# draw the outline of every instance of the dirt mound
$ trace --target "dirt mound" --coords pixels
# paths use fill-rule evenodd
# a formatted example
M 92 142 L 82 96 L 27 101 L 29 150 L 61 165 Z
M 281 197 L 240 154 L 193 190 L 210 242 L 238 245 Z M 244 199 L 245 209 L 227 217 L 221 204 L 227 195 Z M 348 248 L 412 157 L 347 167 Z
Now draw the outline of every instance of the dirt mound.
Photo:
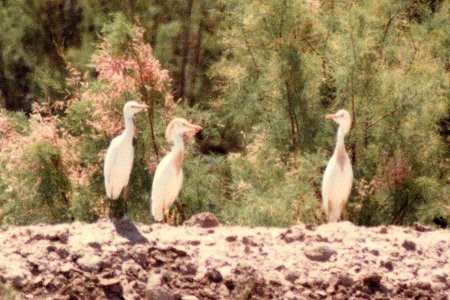
M 93 224 L 78 223 L 55 225 L 40 225 L 24 227 L 11 227 L 0 229 L 0 286 L 11 285 L 23 299 L 45 297 L 55 299 L 242 299 L 347 299 L 351 296 L 355 299 L 448 299 L 450 284 L 448 272 L 450 268 L 450 232 L 445 230 L 434 230 L 421 226 L 410 228 L 392 226 L 379 228 L 358 227 L 348 222 L 317 226 L 301 225 L 286 229 L 274 228 L 219 227 L 203 226 L 201 221 L 193 221 L 191 226 L 171 227 L 167 225 L 135 225 L 129 221 L 116 224 L 103 220 Z M 209 215 L 193 218 L 197 220 L 215 219 Z

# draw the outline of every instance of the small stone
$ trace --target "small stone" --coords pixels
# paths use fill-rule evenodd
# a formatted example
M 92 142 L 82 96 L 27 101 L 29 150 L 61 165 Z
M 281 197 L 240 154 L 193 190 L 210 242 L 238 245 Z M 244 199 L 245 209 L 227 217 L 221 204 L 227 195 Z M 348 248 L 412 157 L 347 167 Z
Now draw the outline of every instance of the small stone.
M 381 287 L 380 281 L 381 283 L 382 276 L 376 273 L 372 273 L 370 274 L 369 274 L 363 278 L 363 283 L 366 287 L 367 286 L 371 293 L 375 293 L 378 289 L 379 291 Z
M 188 264 L 183 264 L 180 268 L 180 273 L 182 273 L 184 275 L 196 275 L 197 271 L 197 267 L 193 264 L 191 263 L 186 263 Z
M 224 239 L 228 242 L 235 242 L 237 240 L 237 236 L 233 235 L 235 236 L 229 236 Z
M 77 264 L 79 265 L 82 270 L 92 272 L 98 272 L 100 269 L 101 259 L 99 256 L 93 255 L 89 255 L 91 256 L 83 256 L 77 260 Z
M 116 278 L 112 278 L 108 279 L 104 278 L 100 278 L 99 281 L 99 285 L 102 287 L 106 294 L 111 295 L 111 294 L 116 295 L 122 295 L 123 293 L 123 287 L 122 287 L 120 279 Z
M 315 261 L 324 262 L 329 261 L 332 255 L 336 255 L 336 251 L 328 247 L 324 246 L 316 246 L 318 247 L 313 247 L 305 250 L 304 252 L 305 256 L 311 260 Z
M 402 245 L 405 249 L 411 251 L 415 251 L 416 249 L 416 244 L 413 242 L 409 240 L 405 240 Z
M 220 225 L 220 223 L 217 217 L 213 214 L 209 212 L 204 212 L 193 216 L 188 220 L 183 223 L 184 226 L 188 226 L 206 228 L 216 227 Z
M 146 294 L 146 300 L 175 300 L 179 299 L 179 296 L 174 293 L 168 289 L 167 289 L 163 287 L 154 287 L 151 289 L 147 289 Z
M 414 223 L 413 225 L 415 230 L 419 232 L 428 232 L 432 231 L 432 228 L 418 223 Z
M 286 270 L 286 267 L 283 265 L 279 265 L 281 266 L 277 266 L 275 269 L 275 270 L 281 272 L 279 271 Z
M 382 227 L 379 232 L 379 233 L 383 234 L 387 234 L 388 231 L 386 227 Z
M 55 250 L 57 251 L 56 252 L 59 256 L 61 258 L 66 259 L 64 258 L 68 257 L 69 254 L 67 250 L 63 248 L 59 248 Z
M 381 266 L 386 268 L 388 271 L 392 271 L 394 268 L 393 263 L 390 261 L 386 262 L 382 261 L 380 264 Z
M 47 247 L 47 251 L 49 252 L 53 252 L 57 249 L 56 248 L 54 245 L 50 245 Z
M 295 281 L 299 278 L 300 278 L 300 273 L 295 271 L 291 272 L 290 272 L 286 275 L 285 279 L 293 284 L 294 284 Z
M 315 231 L 317 227 L 317 225 L 313 224 L 306 224 L 305 227 L 306 229 L 311 231 Z
M 210 269 L 209 271 L 208 269 L 207 275 L 208 279 L 212 282 L 218 283 L 222 282 L 223 278 L 221 274 L 218 270 L 214 269 Z
M 189 243 L 193 246 L 197 246 L 201 244 L 202 243 L 198 240 L 194 240 Z
M 347 287 L 349 287 L 353 285 L 354 281 L 348 274 L 340 274 L 338 278 L 338 280 L 337 284 L 340 285 Z
M 233 290 L 235 287 L 235 283 L 231 280 L 226 280 L 224 283 L 226 287 L 230 290 Z
M 100 251 L 101 249 L 101 244 L 97 242 L 90 242 L 87 244 L 91 247 Z

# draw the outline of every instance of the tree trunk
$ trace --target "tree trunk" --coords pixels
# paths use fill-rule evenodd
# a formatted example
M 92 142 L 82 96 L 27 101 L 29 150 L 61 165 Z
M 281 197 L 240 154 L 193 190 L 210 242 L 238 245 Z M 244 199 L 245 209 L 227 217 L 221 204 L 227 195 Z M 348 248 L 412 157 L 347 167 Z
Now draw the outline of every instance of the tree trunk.
M 7 101 L 9 94 L 8 88 L 5 71 L 5 66 L 4 64 L 2 52 L 3 46 L 0 39 L 0 99 L 4 98 L 2 99 L 5 101 Z
M 292 96 L 290 84 L 289 84 L 288 80 L 285 80 L 286 90 L 287 96 L 288 108 L 291 126 L 291 130 L 292 146 L 293 151 L 296 151 L 297 148 L 298 128 L 299 127 L 297 117 L 295 113 Z
M 183 27 L 182 46 L 181 58 L 182 58 L 180 69 L 180 73 L 179 90 L 177 97 L 179 98 L 183 98 L 185 93 L 186 75 L 186 70 L 188 63 L 190 44 L 190 39 L 191 19 L 193 3 L 194 0 L 188 0 L 187 3 L 186 19 L 185 23 Z
M 191 69 L 192 69 L 190 76 L 190 89 L 188 97 L 189 104 L 190 106 L 194 105 L 195 99 L 194 101 L 195 95 L 194 89 L 197 80 L 198 72 L 200 68 L 200 61 L 202 46 L 203 31 L 205 26 L 203 19 L 204 19 L 208 16 L 206 16 L 206 11 L 202 9 L 201 19 L 200 19 L 197 32 L 197 37 L 196 46 L 194 50 L 193 59 L 193 65 Z

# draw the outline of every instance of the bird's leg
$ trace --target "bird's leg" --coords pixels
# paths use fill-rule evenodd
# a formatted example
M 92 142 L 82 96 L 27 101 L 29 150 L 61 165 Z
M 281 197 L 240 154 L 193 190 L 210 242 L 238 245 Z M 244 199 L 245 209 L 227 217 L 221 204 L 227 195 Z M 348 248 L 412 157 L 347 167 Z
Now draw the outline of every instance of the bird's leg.
M 166 216 L 165 211 L 163 206 L 162 212 L 162 216 L 163 216 L 161 224 L 162 222 L 162 224 L 166 223 Z
M 126 196 L 127 192 L 125 187 L 119 198 L 110 200 L 110 209 L 109 218 L 114 221 L 119 221 L 126 217 L 127 208 L 126 201 Z
M 124 188 L 123 193 L 123 218 L 127 218 L 127 214 L 128 206 L 127 208 L 128 196 L 128 186 L 127 184 Z
M 169 226 L 170 224 L 170 209 L 166 209 L 165 212 L 165 216 L 166 222 Z
M 183 207 L 182 206 L 179 202 L 175 201 L 175 204 L 180 215 L 181 219 L 181 223 L 185 220 L 185 216 Z

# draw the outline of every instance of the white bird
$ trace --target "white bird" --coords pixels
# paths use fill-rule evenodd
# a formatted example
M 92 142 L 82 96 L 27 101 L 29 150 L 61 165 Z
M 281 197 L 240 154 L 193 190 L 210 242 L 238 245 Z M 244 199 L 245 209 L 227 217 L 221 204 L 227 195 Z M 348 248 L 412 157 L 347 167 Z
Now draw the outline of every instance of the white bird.
M 334 121 L 340 125 L 337 132 L 337 143 L 333 154 L 327 165 L 324 175 L 322 185 L 322 192 L 323 206 L 328 222 L 335 222 L 339 220 L 342 211 L 347 201 L 351 191 L 353 180 L 353 172 L 351 163 L 348 155 L 345 149 L 344 140 L 346 134 L 350 131 L 351 123 L 351 117 L 348 111 L 341 109 L 337 113 L 327 115 L 326 118 Z
M 116 200 L 120 195 L 122 191 L 128 184 L 134 157 L 133 140 L 135 129 L 133 118 L 135 114 L 148 107 L 135 101 L 129 101 L 124 106 L 123 111 L 125 127 L 123 132 L 112 140 L 105 156 L 104 169 L 104 178 L 106 193 L 109 199 L 111 199 L 110 206 L 110 210 L 112 205 L 112 200 Z M 125 194 L 123 198 L 127 198 Z
M 151 211 L 153 216 L 156 221 L 167 221 L 170 208 L 176 199 L 181 189 L 183 181 L 183 172 L 182 167 L 185 151 L 184 138 L 193 136 L 203 128 L 199 126 L 191 124 L 186 120 L 182 118 L 176 118 L 170 122 L 166 129 L 166 138 L 173 142 L 173 148 L 161 161 L 157 167 L 153 180 L 151 198 L 152 204 Z

